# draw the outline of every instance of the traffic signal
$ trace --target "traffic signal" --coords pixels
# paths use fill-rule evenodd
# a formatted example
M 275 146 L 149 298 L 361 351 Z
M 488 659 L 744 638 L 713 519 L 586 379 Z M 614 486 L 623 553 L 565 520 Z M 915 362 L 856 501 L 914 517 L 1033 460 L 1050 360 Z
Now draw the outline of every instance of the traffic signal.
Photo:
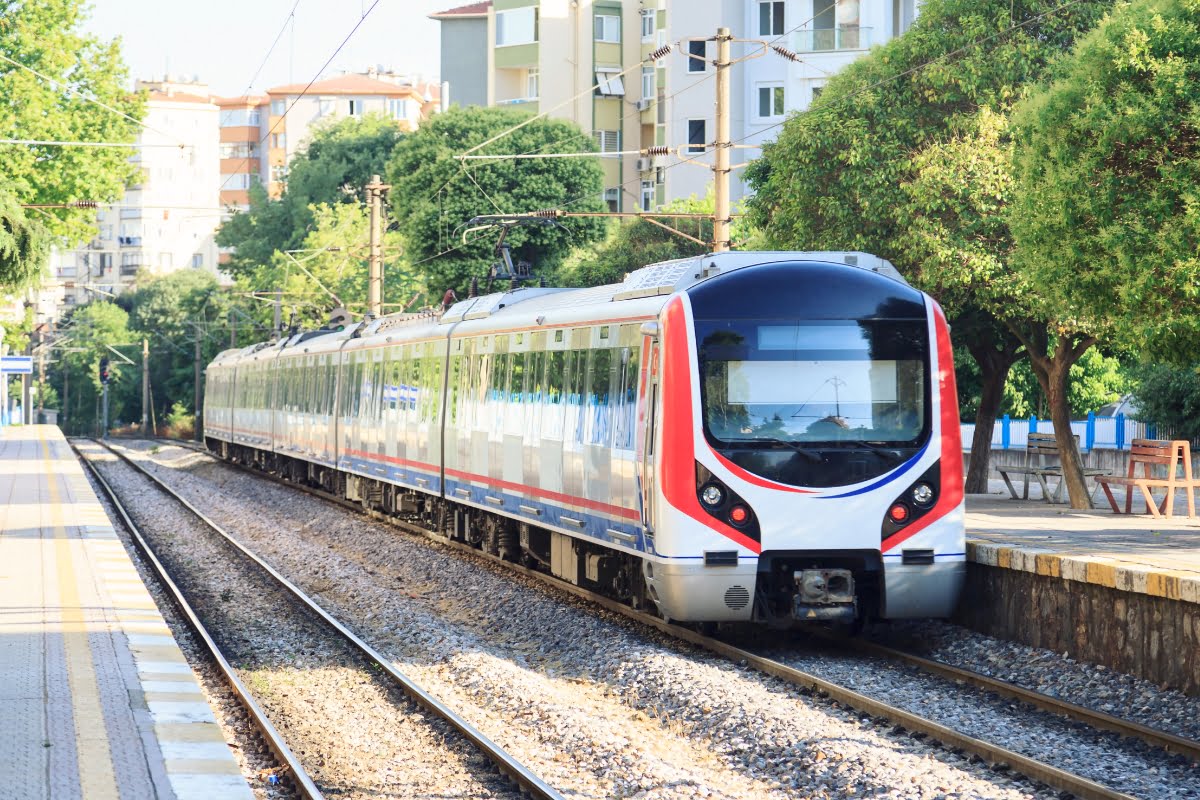
M 109 359 L 106 357 L 101 357 L 99 364 L 99 376 L 102 384 L 108 384 L 110 379 L 109 364 Z

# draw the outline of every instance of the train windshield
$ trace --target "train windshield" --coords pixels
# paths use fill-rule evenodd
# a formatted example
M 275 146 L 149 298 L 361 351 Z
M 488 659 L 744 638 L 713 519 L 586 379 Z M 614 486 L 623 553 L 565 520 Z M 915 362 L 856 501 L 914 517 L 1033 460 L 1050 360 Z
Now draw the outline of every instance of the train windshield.
M 929 385 L 926 323 L 920 320 L 697 320 L 704 430 L 710 443 L 739 466 L 769 479 L 800 486 L 835 486 L 864 481 L 900 465 L 924 443 L 929 431 Z

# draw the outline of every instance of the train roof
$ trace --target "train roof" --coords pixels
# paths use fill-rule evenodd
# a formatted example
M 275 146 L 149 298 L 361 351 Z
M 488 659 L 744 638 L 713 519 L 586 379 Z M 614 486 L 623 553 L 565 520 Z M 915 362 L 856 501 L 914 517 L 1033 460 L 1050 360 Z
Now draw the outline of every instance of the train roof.
M 252 361 L 302 353 L 312 354 L 379 345 L 383 342 L 424 341 L 445 337 L 452 333 L 468 335 L 500 330 L 551 327 L 595 321 L 616 322 L 654 317 L 670 295 L 713 277 L 745 267 L 789 261 L 815 261 L 840 264 L 874 272 L 908 286 L 891 262 L 868 253 L 840 251 L 738 251 L 709 254 L 653 264 L 629 273 L 621 283 L 580 289 L 523 287 L 461 300 L 442 313 L 394 314 L 337 328 L 296 333 L 285 339 L 222 352 L 212 363 L 219 365 L 247 360 Z

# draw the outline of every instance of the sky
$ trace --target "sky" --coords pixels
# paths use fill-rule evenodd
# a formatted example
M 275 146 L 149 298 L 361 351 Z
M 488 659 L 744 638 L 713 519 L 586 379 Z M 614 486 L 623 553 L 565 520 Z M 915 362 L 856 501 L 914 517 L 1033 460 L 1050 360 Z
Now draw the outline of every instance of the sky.
M 289 83 L 306 83 L 313 78 L 375 0 L 202 0 L 184 3 L 179 0 L 92 0 L 91 16 L 83 28 L 107 41 L 120 36 L 131 78 L 161 78 L 166 71 L 176 76 L 197 75 L 217 95 L 236 96 L 244 93 L 280 30 L 284 31 L 249 93 Z M 437 76 L 439 69 L 439 26 L 427 14 L 464 4 L 467 0 L 381 0 L 326 70 L 327 77 L 342 70 L 361 71 L 378 64 L 403 73 L 420 73 L 425 79 Z M 288 21 L 294 6 L 294 19 Z

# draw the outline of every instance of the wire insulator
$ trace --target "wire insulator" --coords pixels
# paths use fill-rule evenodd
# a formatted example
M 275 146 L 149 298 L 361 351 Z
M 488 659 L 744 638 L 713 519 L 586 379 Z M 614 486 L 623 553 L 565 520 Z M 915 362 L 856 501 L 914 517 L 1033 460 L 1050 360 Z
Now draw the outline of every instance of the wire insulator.
M 673 48 L 671 44 L 668 44 L 652 51 L 647 57 L 646 61 L 657 61 L 663 58 L 672 52 Z
M 86 209 L 93 210 L 97 208 L 97 202 L 93 200 L 79 200 L 81 201 L 76 201 L 70 204 L 70 207 L 78 209 Z
M 779 45 L 771 45 L 771 50 L 787 60 L 798 63 L 802 61 L 801 57 L 796 53 Z
M 557 219 L 563 212 L 558 209 L 543 209 L 541 210 L 537 210 L 531 213 L 531 216 L 542 218 L 546 218 Z
M 665 156 L 670 154 L 670 148 L 666 146 L 653 146 L 640 151 L 643 155 L 648 157 Z

